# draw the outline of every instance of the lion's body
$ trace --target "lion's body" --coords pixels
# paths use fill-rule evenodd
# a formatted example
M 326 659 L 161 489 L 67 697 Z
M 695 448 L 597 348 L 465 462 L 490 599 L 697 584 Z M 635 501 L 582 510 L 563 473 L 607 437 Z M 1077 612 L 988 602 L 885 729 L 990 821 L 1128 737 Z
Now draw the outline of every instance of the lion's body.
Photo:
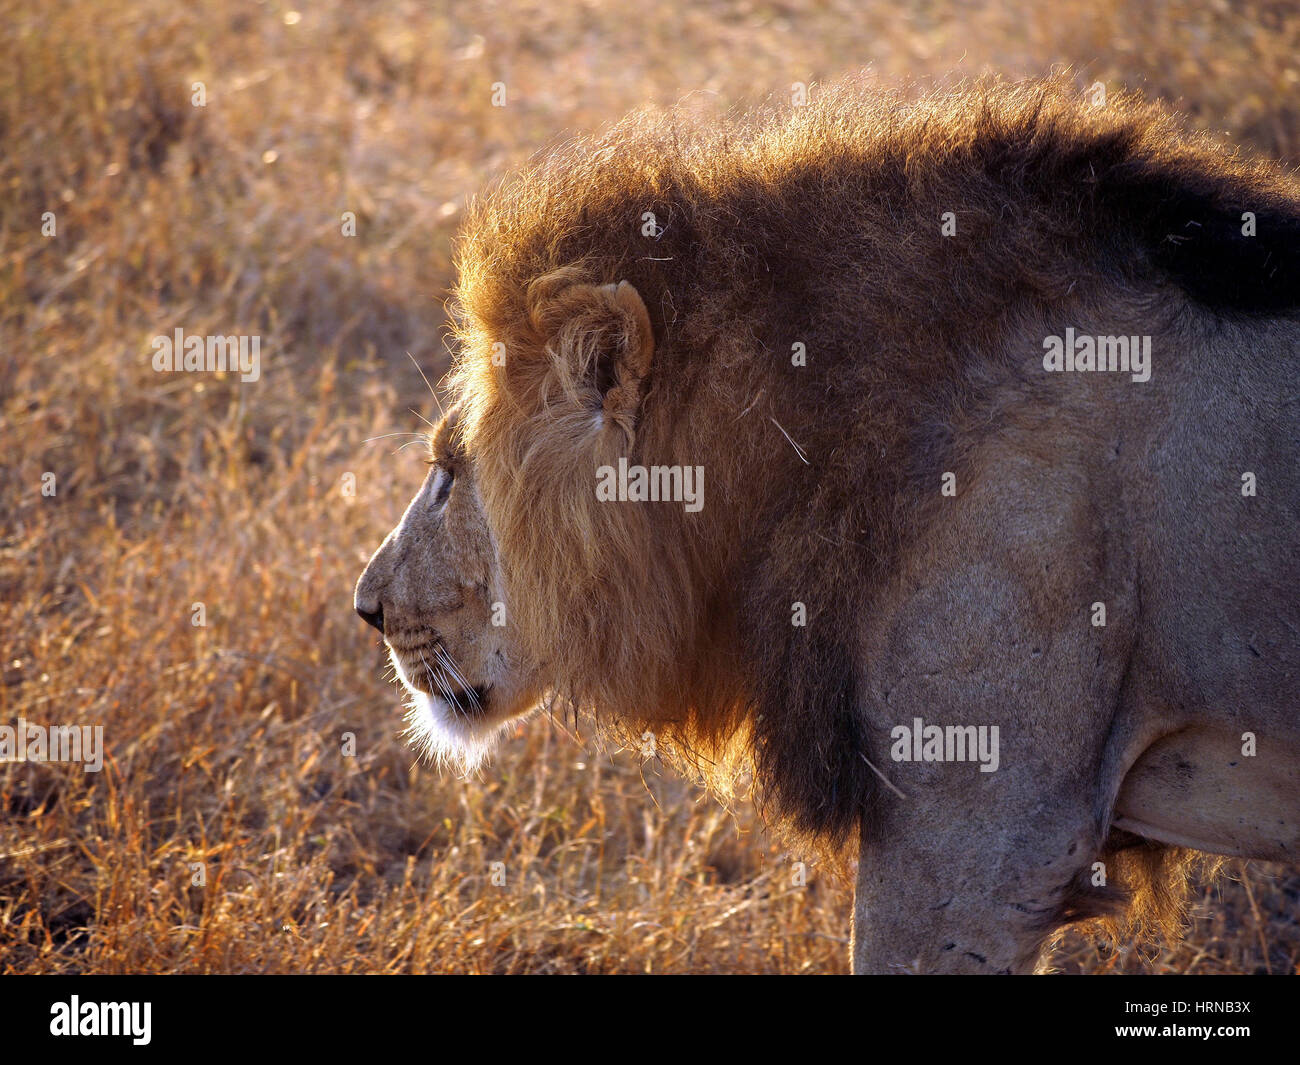
M 792 828 L 838 845 L 860 842 L 855 964 L 859 970 L 1023 971 L 1066 921 L 1122 913 L 1168 919 L 1187 849 L 1286 859 L 1300 846 L 1300 335 L 1300 209 L 1294 188 L 1275 171 L 1230 161 L 1158 113 L 1121 101 L 1092 112 L 1057 85 L 1016 91 L 994 84 L 907 108 L 843 89 L 787 121 L 707 134 L 641 120 L 558 153 L 472 211 L 461 258 L 458 460 L 473 470 L 472 503 L 490 530 L 513 653 L 533 685 L 699 750 L 745 739 L 769 811 Z M 620 461 L 704 469 L 704 507 L 597 499 L 594 471 Z M 1119 372 L 1045 372 L 1045 342 L 1068 336 L 1150 338 L 1150 380 Z M 916 723 L 999 729 L 997 771 L 971 763 L 900 758 L 895 736 Z M 384 601 L 377 583 L 357 604 Z
M 958 492 L 904 549 L 860 639 L 861 705 L 874 707 L 867 749 L 887 751 L 890 726 L 912 719 L 1000 726 L 1000 768 L 988 775 L 948 763 L 878 763 L 908 799 L 885 796 L 863 845 L 858 905 L 886 935 L 858 937 L 855 962 L 863 971 L 901 968 L 1018 971 L 1034 965 L 1045 932 L 1082 917 L 1108 915 L 1125 887 L 1156 922 L 1173 918 L 1185 851 L 1289 860 L 1300 845 L 1300 612 L 1291 589 L 1299 578 L 1300 424 L 1291 373 L 1300 366 L 1300 327 L 1212 324 L 1198 311 L 1156 331 L 1147 312 L 1128 322 L 1115 304 L 1079 321 L 1080 332 L 1151 328 L 1171 357 L 1145 384 L 1073 378 L 1059 385 L 1010 381 L 988 394 L 990 418 L 954 435 Z M 1272 485 L 1270 499 L 1241 495 L 1245 469 Z M 1242 755 L 1246 732 L 1258 738 L 1255 756 Z M 1096 602 L 1105 604 L 1105 627 L 1091 624 Z

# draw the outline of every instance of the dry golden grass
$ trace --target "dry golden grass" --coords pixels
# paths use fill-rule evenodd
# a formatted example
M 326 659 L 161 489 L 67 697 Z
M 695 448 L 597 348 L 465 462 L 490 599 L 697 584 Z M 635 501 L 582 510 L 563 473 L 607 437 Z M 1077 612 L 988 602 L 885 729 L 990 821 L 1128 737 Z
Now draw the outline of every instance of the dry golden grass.
M 452 237 L 467 194 L 566 131 L 595 127 L 646 101 L 726 108 L 870 64 L 884 81 L 1073 65 L 1080 83 L 1127 83 L 1177 101 L 1203 124 L 1286 159 L 1300 153 L 1300 17 L 1291 3 L 1073 3 L 1054 9 L 1034 2 L 730 3 L 635 5 L 498 2 L 464 5 L 312 3 L 296 18 L 287 3 L 220 0 L 197 9 L 156 0 L 0 1 L 0 654 L 0 721 L 103 724 L 110 759 L 99 775 L 57 763 L 0 765 L 0 972 L 466 971 L 471 972 L 843 971 L 846 964 L 848 889 L 819 867 L 802 886 L 795 861 L 740 802 L 731 813 L 657 765 L 539 721 L 518 732 L 484 774 L 465 782 L 413 764 L 376 640 L 350 610 L 352 582 L 422 475 L 417 456 L 382 434 L 416 431 L 433 406 L 407 351 L 436 379 L 446 365 L 444 314 Z M 1297 876 L 1248 865 L 1241 880 L 1208 890 L 1192 935 L 1172 949 L 1108 956 L 1072 937 L 1057 958 L 1065 971 L 1290 972 L 1298 965 Z M 148 339 L 180 326 L 188 333 L 261 334 L 263 378 L 153 373 Z M 357 237 L 342 237 L 340 215 L 357 213 Z M 508 106 L 490 106 L 494 81 L 506 82 Z M 44 211 L 57 213 L 57 237 L 41 236 Z M 192 82 L 206 84 L 207 107 L 191 106 Z M 40 494 L 43 473 L 57 475 L 55 497 Z M 205 604 L 207 627 L 191 625 L 193 603 Z M 356 734 L 356 757 L 340 754 L 347 732 Z M 206 886 L 192 885 L 193 863 L 204 863 Z

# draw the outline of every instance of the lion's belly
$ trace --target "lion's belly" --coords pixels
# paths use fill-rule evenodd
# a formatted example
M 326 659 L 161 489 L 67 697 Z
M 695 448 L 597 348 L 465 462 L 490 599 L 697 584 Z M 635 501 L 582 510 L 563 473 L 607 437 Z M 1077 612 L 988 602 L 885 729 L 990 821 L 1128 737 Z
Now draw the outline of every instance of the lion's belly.
M 1300 747 L 1275 735 L 1257 735 L 1243 740 L 1241 732 L 1195 727 L 1159 740 L 1146 750 L 1124 779 L 1113 819 L 1116 826 L 1146 838 L 1222 855 L 1294 862 L 1300 854 Z

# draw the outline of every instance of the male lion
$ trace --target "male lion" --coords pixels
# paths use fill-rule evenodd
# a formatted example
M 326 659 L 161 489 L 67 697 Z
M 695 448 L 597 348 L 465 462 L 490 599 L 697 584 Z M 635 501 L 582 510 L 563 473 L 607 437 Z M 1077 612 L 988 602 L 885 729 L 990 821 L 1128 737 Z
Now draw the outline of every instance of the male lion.
M 1227 155 L 1159 109 L 1125 96 L 1090 108 L 1063 81 L 1016 86 L 991 81 L 909 105 L 843 84 L 809 106 L 723 128 L 687 128 L 687 119 L 639 117 L 556 151 L 473 206 L 459 255 L 457 405 L 432 437 L 434 469 L 357 584 L 356 609 L 384 634 L 428 745 L 441 755 L 478 759 L 504 724 L 547 697 L 596 711 L 700 753 L 736 741 L 749 752 L 765 809 L 795 832 L 859 853 L 852 956 L 856 971 L 1031 971 L 1058 928 L 1089 918 L 1175 924 L 1189 851 L 1289 861 L 1300 846 L 1300 189 L 1277 168 Z M 696 473 L 702 506 L 671 498 Z

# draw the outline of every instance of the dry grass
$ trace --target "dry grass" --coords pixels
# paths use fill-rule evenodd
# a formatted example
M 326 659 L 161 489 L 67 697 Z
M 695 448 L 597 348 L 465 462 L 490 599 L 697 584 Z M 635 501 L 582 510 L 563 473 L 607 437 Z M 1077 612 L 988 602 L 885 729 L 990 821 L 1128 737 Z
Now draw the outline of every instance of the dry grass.
M 1284 158 L 1300 155 L 1300 16 L 1290 3 L 1154 3 L 1132 15 L 1125 0 L 1047 7 L 1033 2 L 832 3 L 692 3 L 679 6 L 486 2 L 452 16 L 451 5 L 311 3 L 297 20 L 284 3 L 220 0 L 201 11 L 159 0 L 0 0 L 0 580 L 0 722 L 102 723 L 111 759 L 99 775 L 52 763 L 0 766 L 0 972 L 454 971 L 495 972 L 843 971 L 849 892 L 823 869 L 801 886 L 794 862 L 742 802 L 730 813 L 657 765 L 539 722 L 519 732 L 480 778 L 464 782 L 412 764 L 376 641 L 350 610 L 351 584 L 421 476 L 418 457 L 379 435 L 416 430 L 432 405 L 407 350 L 434 376 L 445 368 L 443 300 L 450 280 L 450 244 L 466 195 L 565 131 L 596 126 L 648 101 L 727 107 L 871 63 L 884 80 L 1074 64 L 1079 82 L 1130 83 L 1177 101 L 1206 125 Z M 1072 938 L 1057 958 L 1066 971 L 1294 972 L 1300 952 L 1296 876 L 1248 865 L 1240 882 L 1224 882 L 1184 943 L 1163 951 L 1109 957 Z M 261 334 L 263 379 L 153 373 L 148 339 L 180 326 L 188 333 Z M 508 107 L 490 106 L 494 81 L 507 83 Z M 340 235 L 343 211 L 357 212 L 357 237 Z M 42 212 L 57 213 L 57 237 L 41 236 Z M 207 107 L 191 106 L 192 82 L 206 83 Z M 57 495 L 41 496 L 43 473 L 57 474 Z M 340 754 L 346 732 L 356 734 L 356 757 Z M 201 601 L 207 627 L 190 624 Z

